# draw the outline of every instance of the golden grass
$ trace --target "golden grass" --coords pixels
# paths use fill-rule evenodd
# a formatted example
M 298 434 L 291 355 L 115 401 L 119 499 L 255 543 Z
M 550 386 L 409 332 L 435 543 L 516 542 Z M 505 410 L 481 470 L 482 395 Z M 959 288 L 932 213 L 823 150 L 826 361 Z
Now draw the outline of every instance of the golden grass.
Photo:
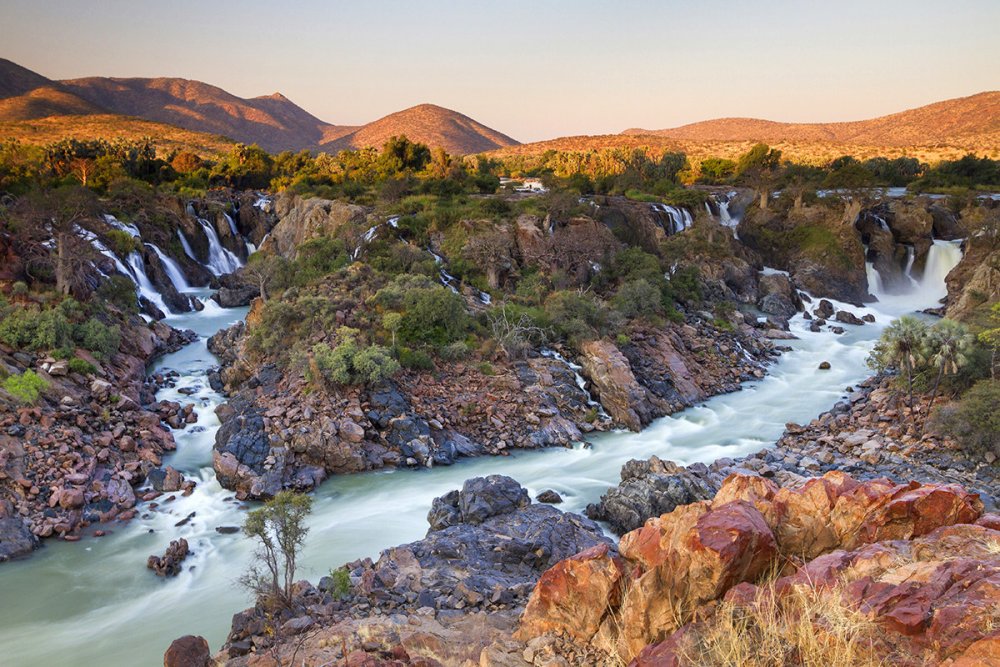
M 724 601 L 711 619 L 697 625 L 681 644 L 681 663 L 694 667 L 726 667 L 739 665 L 746 667 L 784 667 L 790 665 L 801 665 L 807 667 L 873 667 L 892 664 L 880 640 L 883 633 L 875 620 L 852 608 L 846 601 L 842 587 L 822 590 L 807 586 L 797 587 L 781 598 L 778 604 L 773 603 L 773 587 L 761 586 L 754 604 L 746 607 Z
M 68 138 L 83 140 L 92 139 L 114 139 L 119 138 L 135 140 L 151 137 L 156 141 L 158 152 L 165 153 L 173 149 L 192 151 L 205 157 L 222 154 L 229 151 L 234 142 L 226 138 L 215 135 L 187 130 L 161 123 L 112 114 L 57 116 L 28 120 L 0 122 L 0 140 L 15 139 L 27 144 L 44 145 Z

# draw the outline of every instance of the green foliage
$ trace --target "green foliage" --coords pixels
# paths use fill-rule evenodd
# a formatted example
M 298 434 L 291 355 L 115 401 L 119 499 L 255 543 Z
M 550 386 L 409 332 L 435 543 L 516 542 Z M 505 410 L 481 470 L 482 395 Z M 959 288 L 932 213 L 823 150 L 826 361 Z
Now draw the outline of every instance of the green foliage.
M 107 359 L 117 351 L 120 343 L 120 329 L 116 326 L 108 326 L 97 320 L 92 318 L 83 323 L 77 330 L 76 337 L 81 345 L 92 352 L 100 358 Z
M 700 176 L 699 181 L 710 184 L 723 182 L 734 176 L 736 172 L 737 164 L 732 160 L 715 157 L 710 157 L 705 159 L 700 163 L 699 170 Z
M 468 330 L 469 322 L 463 299 L 426 276 L 402 274 L 374 295 L 373 302 L 384 307 L 401 311 L 402 316 L 397 330 L 401 340 L 410 343 L 419 342 L 441 347 L 464 337 Z
M 554 330 L 561 338 L 575 342 L 597 338 L 604 334 L 612 323 L 611 316 L 607 309 L 600 304 L 592 294 L 566 290 L 553 292 L 546 300 L 544 307 Z
M 346 567 L 342 567 L 330 571 L 330 576 L 333 581 L 333 585 L 328 592 L 336 599 L 342 599 L 348 596 L 351 590 L 352 586 L 349 572 Z
M 390 378 L 400 370 L 400 364 L 394 359 L 386 348 L 375 345 L 364 347 L 358 343 L 358 330 L 342 326 L 337 333 L 339 342 L 335 349 L 324 343 L 315 344 L 312 348 L 312 355 L 317 369 L 324 380 L 334 385 L 376 385 Z
M 90 375 L 96 373 L 96 367 L 86 360 L 75 357 L 69 360 L 68 365 L 70 372 L 77 373 L 84 375 Z
M 905 381 L 909 397 L 909 406 L 913 408 L 913 378 L 921 363 L 921 352 L 924 339 L 927 333 L 927 325 L 913 316 L 903 316 L 890 324 L 883 332 L 870 354 L 867 362 L 870 368 L 877 372 L 898 371 Z
M 447 345 L 440 349 L 439 355 L 443 360 L 450 361 L 458 361 L 467 358 L 470 353 L 469 345 L 463 341 L 457 341 Z
M 1000 381 L 992 379 L 978 381 L 959 401 L 941 407 L 934 413 L 934 423 L 937 428 L 957 441 L 971 456 L 982 457 L 989 452 L 1000 458 Z
M 73 326 L 59 309 L 39 310 L 24 308 L 15 308 L 0 321 L 0 341 L 12 347 L 20 349 L 49 350 L 69 345 L 72 341 Z
M 616 292 L 613 301 L 615 307 L 626 319 L 632 319 L 640 317 L 651 318 L 661 311 L 662 292 L 644 278 L 623 283 Z
M 139 240 L 130 233 L 126 231 L 117 229 L 112 229 L 105 233 L 105 239 L 108 243 L 108 247 L 117 255 L 122 258 L 126 257 L 130 253 L 139 249 Z
M 136 295 L 134 283 L 126 277 L 118 275 L 113 275 L 101 283 L 97 291 L 98 297 L 105 302 L 112 304 L 119 310 L 125 313 L 138 313 L 138 301 Z
M 18 375 L 12 375 L 3 380 L 2 385 L 3 389 L 21 403 L 29 404 L 33 404 L 37 402 L 41 394 L 48 386 L 48 382 L 29 369 Z
M 412 370 L 434 370 L 434 363 L 429 354 L 422 350 L 404 346 L 399 348 L 399 363 L 405 368 Z
M 279 278 L 287 278 L 281 283 L 288 283 L 299 286 L 303 286 L 332 273 L 350 264 L 351 259 L 345 244 L 344 240 L 324 236 L 305 242 L 299 249 L 296 259 L 287 270 L 281 269 Z
M 298 558 L 309 530 L 304 523 L 312 508 L 312 501 L 309 496 L 288 491 L 281 491 L 261 507 L 250 512 L 246 517 L 243 528 L 244 535 L 257 543 L 252 562 L 240 581 L 255 597 L 257 601 L 274 611 L 291 605 Z

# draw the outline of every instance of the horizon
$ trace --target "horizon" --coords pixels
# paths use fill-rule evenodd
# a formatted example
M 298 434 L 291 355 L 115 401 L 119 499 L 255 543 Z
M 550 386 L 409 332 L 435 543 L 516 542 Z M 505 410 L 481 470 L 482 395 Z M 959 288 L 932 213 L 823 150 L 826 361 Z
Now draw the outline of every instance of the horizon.
M 201 81 L 246 99 L 280 93 L 325 123 L 357 126 L 424 102 L 455 110 L 523 143 L 565 136 L 615 134 L 630 128 L 664 129 L 717 118 L 756 118 L 780 122 L 821 123 L 866 120 L 944 100 L 1000 89 L 1000 72 L 982 67 L 983 62 L 1000 62 L 1000 43 L 989 33 L 1000 20 L 1000 5 L 982 0 L 965 0 L 959 9 L 891 0 L 874 9 L 854 0 L 831 13 L 819 6 L 791 7 L 784 3 L 740 2 L 733 8 L 630 1 L 609 8 L 595 2 L 554 1 L 515 16 L 508 10 L 465 6 L 452 0 L 417 7 L 394 0 L 330 7 L 315 0 L 299 2 L 295 8 L 306 11 L 298 22 L 262 20 L 267 2 L 220 3 L 206 9 L 188 0 L 164 8 L 107 0 L 97 6 L 79 6 L 61 0 L 40 5 L 14 0 L 0 9 L 0 17 L 10 29 L 5 57 L 52 80 L 88 77 L 153 78 L 174 77 Z M 920 62 L 900 71 L 896 59 L 899 53 L 918 53 Z M 963 34 L 959 45 L 940 38 L 954 30 Z M 820 34 L 812 27 L 822 20 L 826 27 Z M 755 34 L 755 42 L 738 40 Z

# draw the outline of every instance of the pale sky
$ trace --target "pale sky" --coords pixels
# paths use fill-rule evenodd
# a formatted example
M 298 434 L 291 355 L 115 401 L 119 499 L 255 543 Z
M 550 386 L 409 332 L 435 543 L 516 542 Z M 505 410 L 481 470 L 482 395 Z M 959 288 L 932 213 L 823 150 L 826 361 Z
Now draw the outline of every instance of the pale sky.
M 1000 89 L 1000 0 L 661 0 L 544 0 L 507 2 L 472 0 L 385 0 L 265 2 L 261 0 L 0 0 L 0 55 L 54 79 L 88 76 L 148 77 L 173 76 L 202 80 L 245 98 L 279 91 L 324 121 L 340 124 L 360 124 L 416 104 L 430 102 L 455 109 L 523 142 L 575 134 L 613 133 L 635 126 L 656 129 L 722 116 L 751 116 L 783 121 L 831 121 L 869 118 L 953 97 Z

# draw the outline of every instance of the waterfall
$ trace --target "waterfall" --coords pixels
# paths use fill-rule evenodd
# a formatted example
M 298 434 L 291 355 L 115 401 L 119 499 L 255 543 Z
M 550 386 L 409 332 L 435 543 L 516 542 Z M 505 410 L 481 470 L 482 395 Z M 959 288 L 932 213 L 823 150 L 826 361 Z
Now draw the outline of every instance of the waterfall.
M 137 251 L 133 251 L 127 256 L 126 261 L 130 269 L 129 274 L 133 279 L 137 286 L 140 295 L 145 298 L 165 314 L 171 314 L 171 311 L 161 296 L 147 276 L 144 262 L 141 255 Z
M 921 290 L 926 294 L 939 300 L 947 297 L 947 290 L 945 279 L 949 272 L 958 264 L 962 257 L 961 240 L 955 241 L 948 241 L 935 239 L 928 252 L 925 268 L 919 283 Z
M 224 212 L 223 214 L 229 226 L 231 232 L 234 238 L 242 238 L 237 228 L 233 219 L 229 214 Z
M 691 213 L 687 209 L 680 207 L 676 207 L 659 203 L 649 204 L 654 211 L 666 215 L 670 221 L 670 228 L 663 227 L 668 234 L 674 234 L 679 233 L 691 227 L 693 220 Z
M 184 250 L 186 255 L 195 262 L 200 264 L 200 262 L 195 255 L 192 249 L 188 240 L 179 227 L 177 230 L 177 234 Z
M 105 221 L 111 226 L 119 230 L 129 233 L 134 237 L 140 237 L 140 230 L 134 225 L 119 221 L 115 216 L 108 214 L 104 214 Z
M 242 265 L 238 257 L 222 245 L 217 232 L 209 222 L 202 218 L 197 218 L 205 233 L 209 244 L 209 260 L 206 266 L 212 273 L 218 276 L 234 272 L 239 269 Z
M 187 291 L 191 289 L 190 285 L 187 283 L 186 278 L 177 263 L 154 244 L 150 243 L 145 243 L 145 245 L 156 253 L 162 264 L 175 289 L 179 292 Z
M 918 286 L 918 283 L 912 275 L 912 269 L 915 259 L 915 250 L 913 246 L 907 243 L 906 248 L 906 262 L 904 270 L 904 275 L 910 283 L 912 287 Z

